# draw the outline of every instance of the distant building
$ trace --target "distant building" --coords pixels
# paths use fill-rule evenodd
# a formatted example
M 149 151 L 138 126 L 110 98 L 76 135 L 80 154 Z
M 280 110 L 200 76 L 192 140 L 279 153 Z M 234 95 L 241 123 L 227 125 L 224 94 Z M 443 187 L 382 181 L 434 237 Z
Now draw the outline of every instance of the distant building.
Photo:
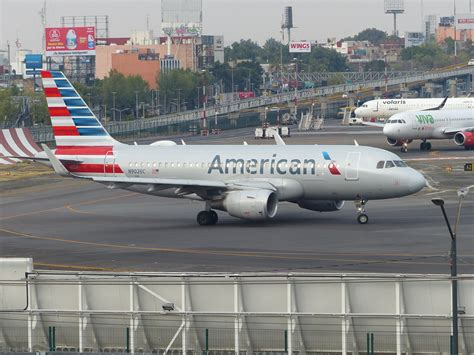
M 428 40 L 434 38 L 436 34 L 436 30 L 438 26 L 438 16 L 436 15 L 426 15 L 424 19 L 424 38 Z
M 450 38 L 454 40 L 455 36 L 455 34 L 454 27 L 439 26 L 436 30 L 436 42 L 442 44 L 440 43 L 444 43 L 447 38 Z M 471 30 L 456 30 L 456 41 L 464 42 L 468 40 L 474 41 L 474 29 L 469 29 Z
M 369 62 L 373 60 L 378 59 L 376 54 L 377 52 L 377 48 L 371 42 L 367 41 L 341 41 L 337 43 L 335 50 L 339 53 L 345 55 L 348 59 L 348 63 L 364 63 Z
M 131 51 L 126 51 L 118 53 L 112 53 L 111 58 L 112 70 L 115 70 L 127 76 L 137 75 L 143 78 L 148 84 L 151 89 L 156 89 L 156 78 L 160 71 L 160 58 L 158 54 L 149 49 L 141 49 L 143 50 Z
M 167 54 L 167 48 L 166 44 L 143 45 L 125 45 L 96 46 L 96 78 L 101 79 L 107 76 L 113 68 L 112 63 L 112 55 L 128 52 L 139 52 L 141 53 L 148 50 L 156 54 L 161 58 L 165 58 Z M 195 65 L 193 53 L 193 46 L 185 44 L 177 45 L 172 44 L 171 47 L 171 52 L 180 63 L 180 67 L 184 69 L 193 69 Z
M 407 48 L 415 46 L 419 46 L 423 44 L 425 40 L 424 34 L 421 32 L 405 32 L 404 40 L 404 44 L 405 48 Z

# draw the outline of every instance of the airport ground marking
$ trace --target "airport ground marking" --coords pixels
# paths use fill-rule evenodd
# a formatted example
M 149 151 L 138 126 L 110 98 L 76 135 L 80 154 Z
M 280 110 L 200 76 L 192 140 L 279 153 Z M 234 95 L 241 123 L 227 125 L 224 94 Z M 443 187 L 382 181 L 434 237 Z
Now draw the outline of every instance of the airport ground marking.
M 169 248 L 149 247 L 145 247 L 113 244 L 71 240 L 55 237 L 39 236 L 5 229 L 1 228 L 0 231 L 20 237 L 23 237 L 31 239 L 48 241 L 99 247 L 127 250 L 137 250 L 153 252 L 165 252 L 185 254 L 210 255 L 252 258 L 278 259 L 287 260 L 311 260 L 315 261 L 315 257 L 296 257 L 277 255 L 264 255 L 256 253 L 238 252 L 227 252 L 216 250 L 205 250 Z M 353 259 L 327 258 L 317 258 L 316 261 L 332 261 L 353 263 L 376 264 L 397 264 L 420 265 L 447 265 L 443 262 L 418 262 L 407 260 L 381 260 Z M 443 257 L 446 255 L 441 255 L 437 256 L 424 256 L 424 258 L 437 257 Z

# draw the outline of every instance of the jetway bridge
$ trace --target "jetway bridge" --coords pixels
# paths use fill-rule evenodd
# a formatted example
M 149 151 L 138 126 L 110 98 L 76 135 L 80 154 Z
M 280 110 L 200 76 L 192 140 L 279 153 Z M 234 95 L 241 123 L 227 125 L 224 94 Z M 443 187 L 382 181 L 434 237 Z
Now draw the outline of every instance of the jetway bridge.
M 310 354 L 338 353 L 343 355 L 364 353 L 417 354 L 448 354 L 450 346 L 451 320 L 451 278 L 445 275 L 405 274 L 317 273 L 205 273 L 75 272 L 34 270 L 32 259 L 0 258 L 0 352 L 13 351 L 38 352 L 48 351 L 200 354 Z M 459 327 L 460 354 L 474 354 L 474 275 L 460 275 L 458 279 Z
M 350 92 L 359 92 L 379 88 L 386 86 L 391 87 L 434 81 L 445 80 L 451 78 L 466 76 L 472 77 L 474 73 L 474 66 L 465 66 L 425 72 L 394 72 L 385 78 L 381 73 L 362 74 L 348 73 L 346 75 L 361 75 L 357 82 L 300 90 L 296 90 L 273 95 L 236 101 L 214 106 L 209 106 L 205 109 L 192 110 L 149 118 L 123 122 L 110 122 L 103 125 L 111 135 L 120 135 L 182 123 L 194 121 L 202 123 L 200 128 L 205 128 L 203 121 L 218 115 L 228 115 L 237 118 L 240 112 L 247 110 L 252 110 L 271 106 L 286 105 L 291 102 L 309 102 L 313 100 L 322 100 L 333 95 L 339 95 Z M 31 129 L 32 134 L 37 142 L 46 142 L 54 140 L 52 128 L 48 127 L 36 127 Z M 335 75 L 344 74 L 342 73 L 336 73 Z M 320 75 L 330 75 L 324 73 Z

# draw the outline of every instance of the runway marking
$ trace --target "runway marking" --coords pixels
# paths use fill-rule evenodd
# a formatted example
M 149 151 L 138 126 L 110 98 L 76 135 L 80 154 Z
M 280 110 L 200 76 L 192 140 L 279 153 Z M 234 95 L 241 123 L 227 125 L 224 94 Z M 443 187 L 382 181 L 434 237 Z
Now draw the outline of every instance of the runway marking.
M 82 202 L 78 203 L 74 203 L 69 205 L 66 205 L 63 207 L 73 212 L 81 214 L 96 215 L 98 213 L 79 210 L 73 207 L 74 206 L 82 206 L 105 201 L 116 199 L 133 196 L 138 195 L 142 195 L 138 193 L 130 193 L 124 195 L 105 198 L 87 201 Z
M 315 257 L 296 257 L 273 254 L 264 254 L 244 252 L 228 252 L 216 250 L 206 250 L 167 248 L 131 246 L 127 245 L 120 245 L 104 243 L 90 242 L 74 240 L 70 240 L 54 237 L 38 236 L 5 229 L 1 228 L 0 231 L 17 236 L 31 239 L 83 245 L 115 249 L 130 250 L 136 250 L 156 252 L 167 252 L 185 254 L 212 255 L 254 258 L 280 259 L 285 260 L 315 260 Z M 447 262 L 418 262 L 406 260 L 379 260 L 353 259 L 327 258 L 318 258 L 317 261 L 330 261 L 371 264 L 397 264 L 420 265 L 447 265 Z M 424 258 L 433 257 L 442 257 L 446 255 L 439 255 L 435 256 L 423 256 Z M 323 255 L 328 255 L 327 253 Z
M 1 217 L 0 220 L 7 220 L 15 218 L 38 214 L 48 212 L 60 210 L 65 209 L 69 209 L 74 212 L 81 213 L 89 214 L 93 214 L 93 212 L 87 212 L 76 210 L 68 208 L 71 206 L 76 206 L 85 205 L 93 203 L 105 201 L 127 197 L 135 195 L 138 195 L 138 193 L 129 193 L 129 194 L 117 196 L 110 197 L 99 199 L 86 201 L 72 204 L 68 205 L 63 205 L 59 207 L 55 207 L 53 208 L 24 213 L 11 216 Z
M 91 181 L 77 181 L 73 182 L 69 181 L 63 181 L 59 182 L 50 183 L 46 185 L 34 186 L 16 189 L 12 190 L 8 190 L 8 192 L 1 193 L 0 196 L 3 197 L 7 196 L 9 197 L 26 193 L 38 191 L 47 191 L 65 187 L 74 186 L 80 186 L 91 183 Z
M 78 270 L 99 271 L 115 271 L 113 272 L 121 271 L 125 271 L 127 270 L 119 269 L 108 268 L 93 266 L 74 265 L 60 264 L 45 263 L 39 262 L 33 262 L 34 266 L 53 268 L 65 269 Z
M 440 194 L 448 192 L 454 191 L 456 190 L 450 189 L 452 190 L 447 190 L 437 191 L 426 194 L 426 196 L 432 196 L 430 195 Z M 435 190 L 438 190 L 432 187 L 429 187 Z

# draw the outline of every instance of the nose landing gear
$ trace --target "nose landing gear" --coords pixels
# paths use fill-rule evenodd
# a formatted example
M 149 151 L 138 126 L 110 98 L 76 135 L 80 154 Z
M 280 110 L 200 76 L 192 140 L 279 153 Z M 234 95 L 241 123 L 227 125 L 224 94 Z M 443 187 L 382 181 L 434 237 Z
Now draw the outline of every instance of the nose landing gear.
M 358 214 L 357 219 L 358 223 L 363 224 L 367 224 L 369 219 L 368 215 L 365 212 L 365 205 L 366 205 L 368 201 L 367 200 L 359 199 L 361 200 L 356 200 L 355 203 Z
M 401 148 L 401 152 L 406 153 L 408 150 L 408 143 L 404 142 L 406 143 L 403 143 Z

